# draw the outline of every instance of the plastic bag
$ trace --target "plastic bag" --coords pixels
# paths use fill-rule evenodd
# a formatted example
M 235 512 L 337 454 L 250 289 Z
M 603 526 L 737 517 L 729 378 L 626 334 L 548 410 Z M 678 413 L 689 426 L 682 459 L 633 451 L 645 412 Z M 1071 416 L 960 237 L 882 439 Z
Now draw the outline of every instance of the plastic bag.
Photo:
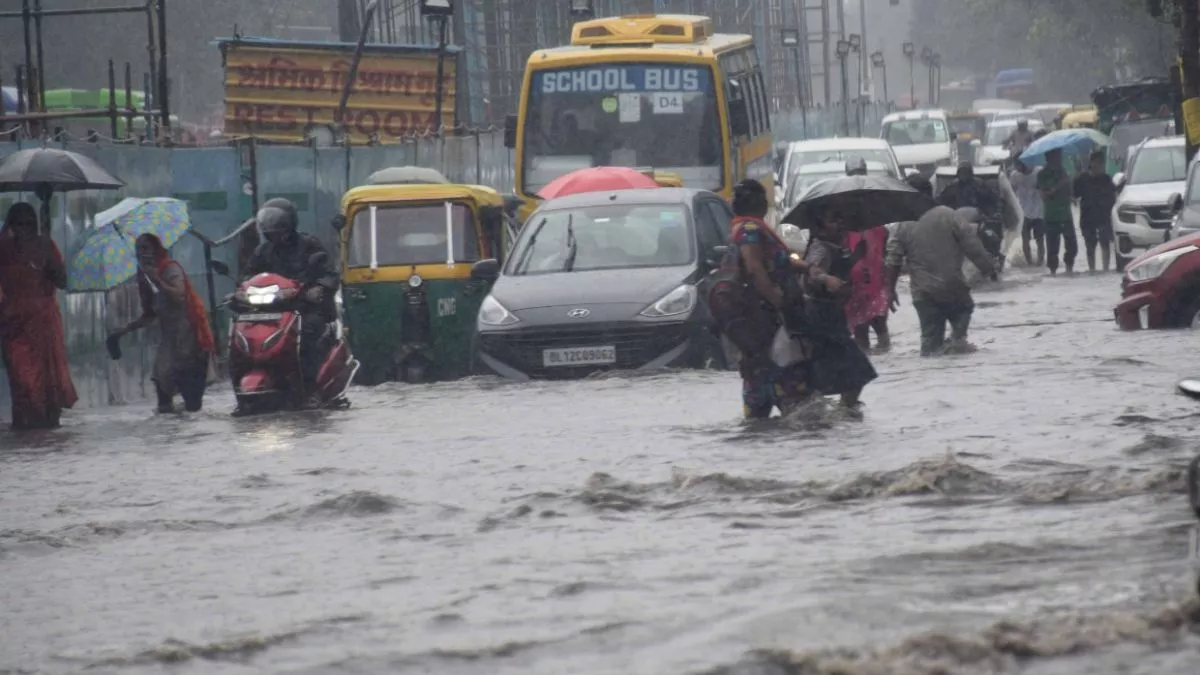
M 770 354 L 772 360 L 778 367 L 787 367 L 802 361 L 805 357 L 804 349 L 800 341 L 793 337 L 785 327 L 781 326 L 776 332 L 771 345 Z

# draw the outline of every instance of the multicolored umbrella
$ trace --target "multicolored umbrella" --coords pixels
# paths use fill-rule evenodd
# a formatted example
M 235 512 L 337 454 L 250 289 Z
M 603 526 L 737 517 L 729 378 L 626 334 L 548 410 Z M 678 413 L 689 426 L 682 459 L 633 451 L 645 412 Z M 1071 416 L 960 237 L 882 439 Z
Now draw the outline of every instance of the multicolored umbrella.
M 168 249 L 190 229 L 190 219 L 187 204 L 180 200 L 164 198 L 126 198 L 115 206 L 96 215 L 94 229 L 68 267 L 68 291 L 80 292 L 109 290 L 133 277 L 137 270 L 135 241 L 138 236 L 149 233 L 158 236 Z

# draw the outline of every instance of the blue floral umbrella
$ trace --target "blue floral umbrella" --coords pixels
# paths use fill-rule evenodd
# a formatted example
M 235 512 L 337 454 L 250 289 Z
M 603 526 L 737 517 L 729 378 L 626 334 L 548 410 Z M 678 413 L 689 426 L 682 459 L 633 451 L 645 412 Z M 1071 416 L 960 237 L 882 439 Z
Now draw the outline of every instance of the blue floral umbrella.
M 164 198 L 127 198 L 111 208 L 96 215 L 94 229 L 78 253 L 74 255 L 68 268 L 68 290 L 78 292 L 109 290 L 133 277 L 137 269 L 135 239 L 142 234 L 153 234 L 159 237 L 165 247 L 169 248 L 180 239 L 191 226 L 187 204 L 180 200 Z

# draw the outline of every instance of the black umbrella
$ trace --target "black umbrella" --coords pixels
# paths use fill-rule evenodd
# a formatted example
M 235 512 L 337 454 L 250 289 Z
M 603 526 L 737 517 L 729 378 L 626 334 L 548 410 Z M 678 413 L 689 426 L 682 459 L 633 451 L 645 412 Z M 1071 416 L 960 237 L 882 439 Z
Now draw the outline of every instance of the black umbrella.
M 889 176 L 854 175 L 823 180 L 810 187 L 803 195 L 797 204 L 781 221 L 801 227 L 812 227 L 818 224 L 817 216 L 827 207 L 836 204 L 846 219 L 846 225 L 852 230 L 865 230 L 895 222 L 916 220 L 936 204 L 933 200 L 904 182 Z
M 31 191 L 68 191 L 90 189 L 118 189 L 124 187 L 125 183 L 112 175 L 89 157 L 64 150 L 48 148 L 35 148 L 16 152 L 0 160 L 0 192 Z
M 125 183 L 112 175 L 89 157 L 60 149 L 46 148 L 35 148 L 15 152 L 0 161 L 0 192 L 33 191 L 42 200 L 41 219 L 43 226 L 48 227 L 49 219 L 49 201 L 54 192 L 62 192 L 91 189 L 110 190 L 124 187 Z

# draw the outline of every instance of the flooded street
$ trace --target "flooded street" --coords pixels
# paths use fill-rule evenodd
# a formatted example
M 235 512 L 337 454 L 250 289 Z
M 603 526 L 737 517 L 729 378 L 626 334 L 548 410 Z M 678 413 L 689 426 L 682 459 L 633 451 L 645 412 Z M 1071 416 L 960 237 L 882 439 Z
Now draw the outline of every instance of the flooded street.
M 998 287 L 979 292 L 972 334 L 981 351 L 968 357 L 920 360 L 916 319 L 907 297 L 893 321 L 896 351 L 875 360 L 881 378 L 866 389 L 864 422 L 827 418 L 817 425 L 742 424 L 736 373 L 692 372 L 531 384 L 482 379 L 423 387 L 394 385 L 354 392 L 350 411 L 233 420 L 228 388 L 211 393 L 208 410 L 196 417 L 152 416 L 149 403 L 70 414 L 63 430 L 38 436 L 0 435 L 0 672 L 20 673 L 403 673 L 591 675 L 642 674 L 772 675 L 820 673 L 1194 673 L 1198 647 L 1186 560 L 1189 526 L 1183 467 L 1197 447 L 1200 406 L 1174 394 L 1174 381 L 1198 369 L 1194 336 L 1185 332 L 1119 333 L 1110 316 L 1120 288 L 1117 274 L 1054 279 L 1017 269 Z

